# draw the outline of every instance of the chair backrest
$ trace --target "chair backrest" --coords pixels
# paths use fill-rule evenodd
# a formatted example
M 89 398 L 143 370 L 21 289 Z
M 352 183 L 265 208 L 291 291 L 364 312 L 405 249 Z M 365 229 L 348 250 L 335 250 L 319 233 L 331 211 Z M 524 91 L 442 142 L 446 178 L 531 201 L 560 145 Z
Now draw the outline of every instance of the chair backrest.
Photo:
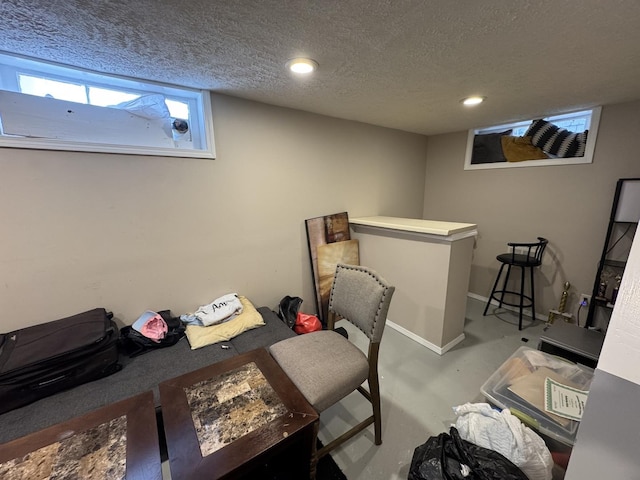
M 537 237 L 538 242 L 532 243 L 507 243 L 511 248 L 512 257 L 517 255 L 516 248 L 526 249 L 526 253 L 522 253 L 527 257 L 527 263 L 533 265 L 540 265 L 542 261 L 542 256 L 545 249 L 548 243 L 548 240 L 542 237 Z
M 328 308 L 330 312 L 351 322 L 366 334 L 371 342 L 379 343 L 382 336 L 391 300 L 396 287 L 390 285 L 378 274 L 373 270 L 363 266 L 338 264 L 336 270 L 330 295 Z

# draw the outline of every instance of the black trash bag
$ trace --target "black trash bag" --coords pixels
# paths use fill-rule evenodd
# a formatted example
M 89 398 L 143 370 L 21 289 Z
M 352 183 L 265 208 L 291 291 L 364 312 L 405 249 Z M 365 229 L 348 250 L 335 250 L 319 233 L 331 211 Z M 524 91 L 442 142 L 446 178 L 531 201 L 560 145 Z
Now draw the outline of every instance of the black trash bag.
M 527 476 L 513 463 L 498 452 L 478 446 L 461 438 L 456 428 L 451 426 L 450 434 L 444 433 L 429 438 L 426 443 L 417 447 L 414 452 L 407 480 L 528 480 Z
M 299 297 L 292 297 L 287 295 L 280 301 L 279 305 L 279 309 L 277 313 L 278 317 L 290 328 L 293 329 L 295 325 L 297 317 L 298 312 L 302 303 L 303 303 L 303 299 Z
M 119 348 L 123 354 L 133 358 L 153 350 L 172 346 L 185 336 L 185 327 L 179 317 L 173 317 L 170 310 L 157 311 L 167 325 L 168 330 L 164 338 L 157 342 L 150 339 L 130 326 L 126 326 L 120 329 Z

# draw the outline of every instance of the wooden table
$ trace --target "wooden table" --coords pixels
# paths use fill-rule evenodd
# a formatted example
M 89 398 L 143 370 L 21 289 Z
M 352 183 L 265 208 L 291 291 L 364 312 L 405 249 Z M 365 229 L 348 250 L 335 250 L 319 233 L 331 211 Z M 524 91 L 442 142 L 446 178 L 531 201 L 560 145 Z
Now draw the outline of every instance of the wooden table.
M 4 480 L 46 478 L 94 478 L 138 480 L 162 480 L 161 462 L 153 394 L 150 391 L 110 405 L 9 442 L 0 445 L 0 477 Z
M 313 444 L 317 427 L 318 415 L 266 350 L 258 349 L 249 352 L 164 382 L 159 385 L 162 413 L 172 477 L 182 480 L 200 478 L 216 479 L 255 478 L 256 472 L 272 457 L 285 455 L 291 469 L 297 472 L 294 478 L 308 478 Z

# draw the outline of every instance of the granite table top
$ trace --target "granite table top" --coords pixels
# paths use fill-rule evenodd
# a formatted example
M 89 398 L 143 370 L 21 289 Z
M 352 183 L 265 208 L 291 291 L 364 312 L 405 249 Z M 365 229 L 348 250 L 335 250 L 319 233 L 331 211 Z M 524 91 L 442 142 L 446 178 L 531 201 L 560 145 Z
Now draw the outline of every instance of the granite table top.
M 162 475 L 153 396 L 150 391 L 119 402 L 4 444 L 0 445 L 0 477 L 4 480 L 86 479 L 129 479 L 162 480 Z
M 207 456 L 253 431 L 288 413 L 287 409 L 255 363 L 252 362 L 213 378 L 199 382 L 190 387 L 184 388 L 191 412 L 192 420 L 196 430 L 202 456 Z
M 225 478 L 277 446 L 297 441 L 308 442 L 309 460 L 314 439 L 313 430 L 318 420 L 318 415 L 308 403 L 266 350 L 262 348 L 229 359 L 162 383 L 159 386 L 165 432 L 172 476 L 176 478 L 198 478 L 206 472 L 207 478 Z

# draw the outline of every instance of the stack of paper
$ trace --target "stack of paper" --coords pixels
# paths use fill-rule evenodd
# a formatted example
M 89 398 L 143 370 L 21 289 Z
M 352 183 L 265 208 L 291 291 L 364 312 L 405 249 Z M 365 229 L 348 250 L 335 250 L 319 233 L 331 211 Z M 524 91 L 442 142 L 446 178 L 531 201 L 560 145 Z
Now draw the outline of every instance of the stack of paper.
M 588 394 L 588 392 L 567 386 L 555 381 L 550 378 L 546 378 L 545 383 L 545 410 L 550 413 L 566 418 L 578 421 L 581 420 Z
M 519 378 L 508 388 L 514 393 L 563 427 L 567 427 L 571 420 L 580 420 L 587 393 L 579 390 L 578 386 L 547 367 L 540 367 L 529 374 Z M 585 395 L 581 404 L 577 397 L 575 391 Z M 550 387 L 546 387 L 548 381 L 552 382 Z

